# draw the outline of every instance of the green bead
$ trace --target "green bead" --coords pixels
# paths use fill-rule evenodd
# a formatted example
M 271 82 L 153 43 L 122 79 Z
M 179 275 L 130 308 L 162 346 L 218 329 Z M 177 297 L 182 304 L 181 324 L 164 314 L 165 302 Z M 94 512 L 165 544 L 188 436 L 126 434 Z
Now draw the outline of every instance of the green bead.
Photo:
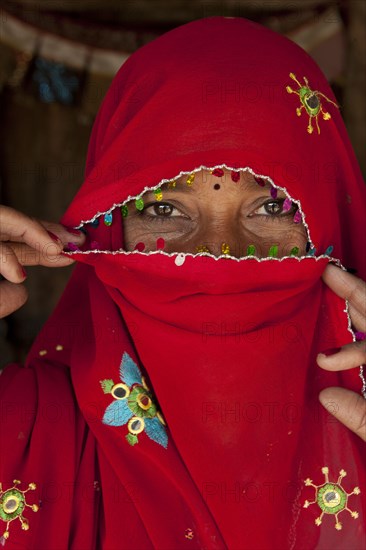
M 137 210 L 142 211 L 144 207 L 144 202 L 142 198 L 140 197 L 135 200 L 135 205 Z
M 128 206 L 125 204 L 121 206 L 121 212 L 123 217 L 127 217 L 128 215 Z
M 268 254 L 269 257 L 276 257 L 278 254 L 278 246 L 276 245 L 274 245 L 270 247 Z
M 295 246 L 295 247 L 292 248 L 290 254 L 290 256 L 298 256 L 299 252 L 299 248 Z
M 254 256 L 256 253 L 256 249 L 254 245 L 249 245 L 247 249 L 247 253 L 246 251 L 247 256 Z
M 137 210 L 143 210 L 144 208 L 144 198 L 143 200 L 140 196 L 139 198 L 135 200 L 135 205 Z

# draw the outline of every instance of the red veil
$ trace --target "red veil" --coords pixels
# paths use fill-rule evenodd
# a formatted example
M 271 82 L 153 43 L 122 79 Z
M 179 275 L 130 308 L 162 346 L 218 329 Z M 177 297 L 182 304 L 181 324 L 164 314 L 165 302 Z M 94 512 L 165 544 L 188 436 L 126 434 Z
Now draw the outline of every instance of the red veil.
M 63 219 L 64 224 L 85 228 L 88 238 L 84 253 L 75 253 L 76 268 L 61 301 L 34 344 L 25 367 L 10 365 L 2 375 L 2 508 L 6 489 L 21 490 L 18 499 L 41 506 L 37 513 L 25 506 L 21 519 L 30 529 L 23 533 L 18 516 L 11 519 L 5 548 L 49 549 L 251 549 L 363 548 L 365 543 L 365 502 L 358 488 L 365 486 L 364 444 L 317 403 L 320 389 L 337 384 L 361 392 L 362 382 L 357 371 L 337 374 L 321 371 L 314 360 L 319 351 L 353 341 L 346 305 L 322 283 L 321 274 L 332 257 L 365 277 L 364 241 L 365 189 L 331 89 L 310 57 L 287 39 L 242 18 L 213 17 L 182 25 L 134 53 L 118 72 L 99 111 L 90 140 L 85 181 Z M 219 259 L 203 255 L 124 252 L 120 204 L 183 173 L 221 166 L 265 176 L 300 203 L 311 244 L 308 257 Z

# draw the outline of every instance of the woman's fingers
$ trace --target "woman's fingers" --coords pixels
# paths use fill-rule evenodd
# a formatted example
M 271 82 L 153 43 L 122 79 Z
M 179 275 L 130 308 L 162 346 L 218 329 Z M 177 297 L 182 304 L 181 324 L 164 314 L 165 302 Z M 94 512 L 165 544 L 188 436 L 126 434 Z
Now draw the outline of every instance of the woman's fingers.
M 321 391 L 319 397 L 321 404 L 334 416 L 342 423 L 365 441 L 366 441 L 366 400 L 360 395 L 347 389 L 335 387 L 331 387 Z
M 317 358 L 317 362 L 320 367 L 326 370 L 333 371 L 339 371 L 346 370 L 357 367 L 365 363 L 366 363 L 366 340 L 349 344 L 339 348 L 327 350 L 318 354 Z
M 363 396 L 344 388 L 330 387 L 320 391 L 319 399 L 323 406 L 343 424 L 366 441 L 366 401 Z M 333 265 L 328 265 L 323 274 L 323 280 L 337 295 L 348 301 L 349 313 L 353 327 L 360 331 L 366 331 L 366 283 L 353 275 Z M 341 348 L 326 350 L 318 354 L 317 359 L 318 365 L 325 370 L 336 371 L 347 370 L 366 363 L 366 340 L 345 345 Z
M 13 283 L 8 281 L 0 281 L 0 318 L 4 317 L 8 315 L 14 311 L 18 309 L 26 302 L 28 295 L 27 291 L 24 285 L 18 284 Z
M 17 257 L 12 248 L 8 244 L 0 242 L 0 275 L 9 281 L 13 283 L 18 283 L 23 282 L 26 276 L 26 272 L 22 266 L 18 261 Z
M 33 265 L 37 264 L 46 265 L 53 265 L 58 264 L 58 261 L 54 261 L 55 256 L 59 256 L 62 251 L 69 242 L 79 246 L 84 242 L 85 238 L 84 234 L 80 231 L 66 228 L 61 225 L 43 221 L 39 221 L 8 207 L 0 206 L 0 241 L 6 242 L 14 251 L 20 263 L 24 265 Z M 6 261 L 7 257 L 3 255 L 3 261 Z M 71 262 L 66 262 L 61 265 L 66 265 Z
M 44 248 L 34 248 L 22 243 L 15 243 L 13 242 L 8 245 L 13 252 L 19 264 L 26 266 L 42 265 L 48 267 L 63 267 L 72 264 L 73 262 L 72 258 L 64 255 L 60 254 L 59 249 L 52 242 L 47 244 Z
M 61 254 L 63 249 L 71 243 L 80 247 L 86 238 L 82 232 L 45 221 L 41 222 L 6 206 L 0 206 L 0 274 L 5 280 L 0 283 L 0 318 L 21 307 L 27 298 L 27 293 L 20 283 L 24 281 L 26 275 L 23 265 L 42 265 L 52 267 L 61 267 L 73 263 L 72 259 Z
M 353 275 L 333 265 L 329 264 L 325 270 L 322 277 L 325 283 L 339 296 L 349 301 L 351 307 L 358 311 L 360 315 L 364 318 L 366 317 L 366 283 L 360 279 Z

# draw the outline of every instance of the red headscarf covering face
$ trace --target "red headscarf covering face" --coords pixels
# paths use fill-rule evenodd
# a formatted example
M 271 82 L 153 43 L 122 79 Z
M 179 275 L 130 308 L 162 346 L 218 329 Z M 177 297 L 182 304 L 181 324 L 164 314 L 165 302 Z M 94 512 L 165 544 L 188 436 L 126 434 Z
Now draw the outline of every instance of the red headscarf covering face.
M 346 305 L 323 284 L 320 277 L 331 257 L 365 275 L 364 236 L 358 232 L 364 218 L 365 190 L 331 89 L 309 56 L 288 40 L 244 19 L 215 17 L 189 23 L 162 36 L 132 55 L 117 74 L 97 116 L 90 143 L 85 181 L 62 222 L 87 230 L 86 251 L 74 254 L 78 264 L 63 298 L 32 348 L 25 369 L 10 366 L 3 375 L 5 403 L 16 397 L 32 412 L 26 416 L 16 413 L 4 431 L 9 457 L 4 463 L 2 479 L 36 483 L 42 506 L 38 514 L 27 513 L 31 530 L 25 534 L 12 523 L 7 547 L 42 548 L 239 548 L 362 548 L 365 541 L 365 507 L 358 489 L 365 481 L 361 442 L 318 405 L 318 393 L 323 387 L 342 384 L 360 393 L 362 383 L 356 371 L 341 375 L 321 372 L 314 359 L 319 351 L 354 340 Z M 216 258 L 206 255 L 124 252 L 121 206 L 147 189 L 202 169 L 246 170 L 269 181 L 298 202 L 309 237 L 311 255 L 300 258 Z

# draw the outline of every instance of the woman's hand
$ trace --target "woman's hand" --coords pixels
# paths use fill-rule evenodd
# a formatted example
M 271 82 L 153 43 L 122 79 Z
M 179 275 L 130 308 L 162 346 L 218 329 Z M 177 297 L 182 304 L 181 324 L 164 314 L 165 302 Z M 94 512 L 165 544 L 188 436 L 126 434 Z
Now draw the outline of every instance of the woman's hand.
M 26 273 L 23 266 L 40 265 L 51 267 L 60 267 L 69 265 L 73 263 L 71 259 L 60 254 L 64 247 L 71 242 L 80 246 L 85 240 L 83 233 L 72 229 L 71 232 L 62 226 L 57 224 L 35 220 L 11 208 L 4 206 L 0 206 L 0 273 L 4 280 L 0 282 L 0 318 L 9 314 L 22 306 L 27 299 L 27 291 L 21 283 L 26 279 Z
M 341 422 L 366 441 L 366 400 L 363 396 L 349 390 L 337 387 L 325 388 L 318 397 L 323 406 Z M 366 283 L 353 275 L 333 265 L 328 265 L 323 275 L 323 281 L 339 296 L 349 301 L 349 312 L 352 323 L 356 330 L 365 333 L 366 329 Z M 328 351 L 318 354 L 317 361 L 319 366 L 326 370 L 335 371 L 346 370 L 366 364 L 366 340 L 345 345 L 341 348 Z

